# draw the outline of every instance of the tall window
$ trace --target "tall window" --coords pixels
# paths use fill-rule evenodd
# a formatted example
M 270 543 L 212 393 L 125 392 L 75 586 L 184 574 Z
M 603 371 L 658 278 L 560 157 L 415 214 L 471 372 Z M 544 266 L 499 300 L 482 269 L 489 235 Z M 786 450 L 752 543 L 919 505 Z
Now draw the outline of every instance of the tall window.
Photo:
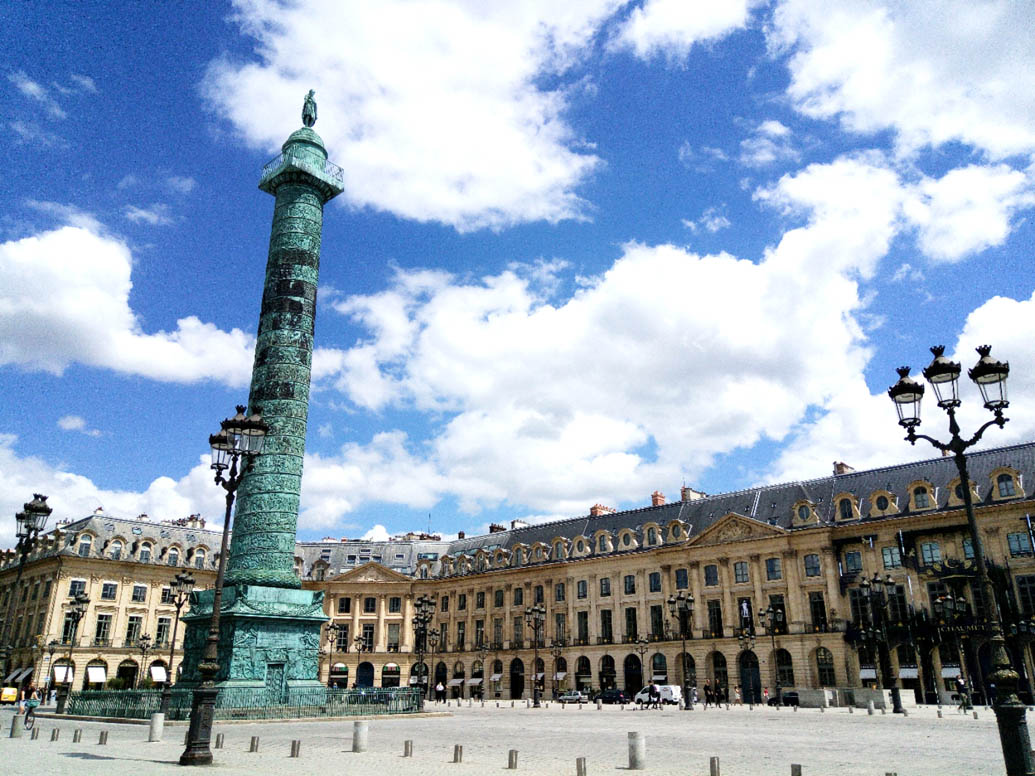
M 819 591 L 813 591 L 809 593 L 809 602 L 811 621 L 815 631 L 821 632 L 826 630 L 827 618 L 823 593 Z
M 362 626 L 363 650 L 369 652 L 373 651 L 374 647 L 374 624 L 365 624 Z
M 135 584 L 132 589 L 132 594 L 131 598 L 132 602 L 140 603 L 146 601 L 147 586 L 140 584 Z
M 474 646 L 481 646 L 484 642 L 484 620 L 479 619 L 475 621 Z
M 79 579 L 74 579 L 70 581 L 68 597 L 74 597 L 84 592 L 85 592 L 85 580 Z
M 921 554 L 923 565 L 930 565 L 941 561 L 940 545 L 936 542 L 923 542 L 921 545 Z
M 456 631 L 457 637 L 456 642 L 458 649 L 463 649 L 465 645 L 466 629 L 466 621 L 461 621 L 456 623 Z
M 544 588 L 541 584 L 534 587 L 534 604 L 540 604 L 544 602 Z
M 823 687 L 832 687 L 836 685 L 833 654 L 827 649 L 823 647 L 819 647 L 816 651 L 816 656 L 819 684 Z
M 96 622 L 94 644 L 98 646 L 106 646 L 110 639 L 110 634 L 112 619 L 112 614 L 98 614 Z
M 513 606 L 523 606 L 523 588 L 517 586 L 513 591 Z
M 743 561 L 734 562 L 734 578 L 736 583 L 745 583 L 749 581 L 748 563 Z
M 721 601 L 714 599 L 707 602 L 708 619 L 710 635 L 713 637 L 721 637 L 723 634 L 723 625 L 722 618 Z
M 963 537 L 962 543 L 964 558 L 969 560 L 975 558 L 972 537 Z
M 364 613 L 376 613 L 376 598 L 371 596 L 372 597 L 365 597 L 363 604 Z
M 389 605 L 388 609 L 389 613 L 401 613 L 401 597 L 395 596 L 389 597 Z
M 337 612 L 340 614 L 346 614 L 351 612 L 351 597 L 342 596 L 337 599 Z
M 997 485 L 999 496 L 1004 498 L 1013 496 L 1016 494 L 1013 476 L 1007 473 L 1003 473 L 997 476 Z
M 586 611 L 581 611 L 576 613 L 577 621 L 577 638 L 580 643 L 584 644 L 588 642 L 588 617 L 589 613 Z
M 498 648 L 502 648 L 504 620 L 501 618 L 495 618 L 493 624 L 493 644 Z
M 118 585 L 114 582 L 102 582 L 101 600 L 115 600 L 117 596 L 117 591 Z
M 849 551 L 844 553 L 845 573 L 858 572 L 862 571 L 862 566 L 861 551 Z
M 778 557 L 766 558 L 766 570 L 767 580 L 780 580 L 782 577 L 781 559 Z
M 567 630 L 566 615 L 562 612 L 555 612 L 554 617 L 554 630 L 555 638 L 561 640 L 565 640 L 567 636 L 566 628 Z
M 137 615 L 132 615 L 128 617 L 126 634 L 124 647 L 135 647 L 139 639 L 142 626 L 142 617 Z
M 577 598 L 581 600 L 587 598 L 588 594 L 588 586 L 586 580 L 580 580 L 576 582 L 577 588 Z
M 680 590 L 686 589 L 689 587 L 688 570 L 684 568 L 675 569 L 675 589 Z
M 1025 532 L 1019 532 L 1017 533 L 1011 533 L 1007 536 L 1010 555 L 1014 557 L 1032 555 L 1031 541 L 1029 535 Z
M 562 581 L 561 583 L 555 583 L 555 602 L 561 602 L 565 601 L 565 585 Z
M 741 629 L 746 629 L 752 632 L 754 631 L 753 625 L 754 623 L 752 603 L 751 599 L 747 597 L 740 597 L 737 602 L 737 611 Z
M 715 565 L 705 565 L 704 570 L 705 586 L 714 586 L 718 585 L 718 567 Z
M 66 613 L 63 624 L 62 637 L 62 644 L 71 644 L 75 638 L 76 635 L 77 625 L 74 621 L 70 613 Z
M 336 641 L 335 648 L 337 651 L 344 652 L 349 649 L 349 625 L 345 623 L 339 623 L 340 627 L 336 633 Z
M 635 583 L 635 575 L 625 575 L 623 579 L 624 586 L 624 590 L 625 594 L 634 594 L 636 586 Z
M 494 608 L 502 608 L 504 605 L 504 589 L 499 589 L 494 591 Z
M 899 546 L 888 546 L 882 548 L 882 554 L 883 564 L 885 569 L 893 569 L 901 567 L 901 555 Z
M 1035 576 L 1017 576 L 1016 580 L 1018 592 L 1018 600 L 1022 612 L 1025 617 L 1032 617 L 1035 613 Z
M 852 622 L 858 625 L 864 622 L 866 613 L 864 597 L 862 591 L 856 587 L 848 589 L 849 597 L 850 610 Z
M 608 609 L 604 609 L 600 611 L 600 632 L 601 640 L 605 643 L 611 643 L 613 639 L 612 610 Z
M 171 618 L 167 617 L 158 617 L 155 638 L 155 647 L 166 646 L 169 642 L 171 630 Z
M 905 589 L 903 585 L 892 585 L 887 588 L 888 607 L 889 619 L 893 622 L 904 622 L 908 613 L 908 607 L 905 593 Z
M 625 636 L 627 641 L 634 641 L 638 638 L 637 621 L 637 609 L 634 607 L 627 607 L 625 610 Z
M 476 594 L 476 598 L 475 609 L 485 609 L 485 591 L 477 591 Z
M 661 576 L 661 572 L 651 572 L 648 577 L 649 585 L 649 592 L 661 592 L 662 587 Z
M 808 554 L 803 557 L 805 573 L 807 577 L 815 577 L 820 576 L 821 571 L 820 566 L 820 559 L 818 554 Z
M 788 631 L 788 620 L 786 613 L 785 599 L 783 594 L 769 594 L 769 604 L 775 612 L 782 613 L 777 618 L 775 625 L 775 630 L 777 634 L 786 634 Z
M 400 623 L 389 623 L 387 629 L 387 647 L 388 651 L 398 651 L 400 643 Z
M 660 605 L 652 605 L 650 608 L 650 613 L 651 635 L 659 639 L 664 636 L 664 620 L 663 607 Z
M 609 597 L 611 594 L 611 582 L 610 578 L 605 577 L 600 579 L 600 597 Z

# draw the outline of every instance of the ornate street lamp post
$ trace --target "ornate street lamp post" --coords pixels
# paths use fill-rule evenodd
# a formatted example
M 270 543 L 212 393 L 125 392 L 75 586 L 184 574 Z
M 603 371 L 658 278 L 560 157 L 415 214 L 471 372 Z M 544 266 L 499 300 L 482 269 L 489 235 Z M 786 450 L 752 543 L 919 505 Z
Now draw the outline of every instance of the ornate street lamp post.
M 779 666 L 776 659 L 776 653 L 775 637 L 782 628 L 785 619 L 783 610 L 770 604 L 766 609 L 758 609 L 758 616 L 759 622 L 771 639 L 771 653 L 775 672 L 775 680 L 774 689 L 777 703 L 781 703 L 781 685 L 779 673 Z
M 650 650 L 649 641 L 646 637 L 640 637 L 634 641 L 636 645 L 633 650 L 639 655 L 641 671 L 641 681 L 644 676 L 647 669 L 644 662 L 645 655 Z
M 973 697 L 973 689 L 970 675 L 966 665 L 966 657 L 962 649 L 957 626 L 966 616 L 968 612 L 968 604 L 963 594 L 955 598 L 951 593 L 938 597 L 933 603 L 933 609 L 939 625 L 939 631 L 945 625 L 952 635 L 956 651 L 959 658 L 961 675 L 966 687 L 967 697 L 964 701 L 964 710 L 968 708 Z
M 907 430 L 906 440 L 915 445 L 917 439 L 924 439 L 945 454 L 951 454 L 957 466 L 981 593 L 986 603 L 987 621 L 990 637 L 992 672 L 988 679 L 997 686 L 996 701 L 994 707 L 1008 776 L 1029 776 L 1035 772 L 1025 716 L 1026 708 L 1017 695 L 1019 676 L 1012 666 L 1005 642 L 1003 626 L 985 559 L 983 544 L 977 524 L 965 452 L 980 440 L 984 432 L 993 425 L 1003 428 L 1008 420 L 1003 414 L 1008 405 L 1006 383 L 1010 365 L 990 357 L 990 346 L 984 345 L 977 348 L 980 359 L 967 374 L 980 390 L 985 408 L 994 414 L 994 418 L 982 425 L 970 439 L 961 438 L 955 410 L 962 404 L 957 396 L 961 365 L 944 358 L 944 346 L 931 347 L 934 359 L 922 372 L 934 390 L 938 405 L 948 415 L 950 440 L 947 444 L 915 431 L 920 424 L 920 405 L 925 387 L 909 377 L 909 367 L 898 368 L 900 380 L 887 391 L 897 410 L 900 425 Z
M 347 625 L 331 622 L 327 624 L 328 650 L 328 686 L 332 688 L 331 679 L 331 675 L 334 665 L 334 656 L 338 640 L 341 634 L 347 633 L 348 627 Z
M 56 714 L 63 714 L 71 687 L 73 668 L 71 659 L 73 648 L 78 637 L 78 625 L 86 613 L 90 600 L 85 593 L 78 593 L 66 613 L 66 624 L 68 628 L 68 650 L 64 676 L 64 680 L 60 685 L 57 692 L 56 709 Z
M 544 605 L 538 604 L 525 608 L 525 622 L 532 629 L 533 635 L 534 657 L 532 674 L 533 684 L 533 708 L 541 708 L 541 700 L 540 683 L 537 677 L 538 655 L 542 631 L 545 623 L 546 611 Z
M 424 658 L 427 646 L 429 630 L 436 606 L 435 600 L 426 594 L 422 594 L 414 601 L 414 635 L 417 652 L 418 688 L 420 695 L 418 706 L 422 711 L 426 692 L 430 689 L 429 675 L 430 669 L 424 662 Z M 423 666 L 423 676 L 420 674 Z
M 479 641 L 477 654 L 482 667 L 482 679 L 480 691 L 480 695 L 483 701 L 485 694 L 487 669 L 486 668 L 486 661 L 490 652 L 485 638 L 483 634 Z
M 436 649 L 440 640 L 440 634 L 438 630 L 430 629 L 427 638 L 428 644 L 430 647 L 431 655 L 428 668 L 428 697 L 431 698 L 431 691 L 434 686 L 433 674 L 434 676 L 433 668 L 435 661 Z
M 694 606 L 694 596 L 682 591 L 677 595 L 670 595 L 668 602 L 669 610 L 672 618 L 676 620 L 681 641 L 681 656 L 683 708 L 688 711 L 693 710 L 693 704 L 687 663 L 686 640 L 692 626 Z
M 211 469 L 215 471 L 214 481 L 226 491 L 226 507 L 209 630 L 201 660 L 197 666 L 202 679 L 194 690 L 186 747 L 179 760 L 181 765 L 199 765 L 212 763 L 212 755 L 209 746 L 216 702 L 219 690 L 215 680 L 220 669 L 218 660 L 221 599 L 227 556 L 228 540 L 235 495 L 245 476 L 252 470 L 256 458 L 261 453 L 269 426 L 262 419 L 258 407 L 251 417 L 244 417 L 245 407 L 238 404 L 236 416 L 221 422 L 221 432 L 210 436 L 209 441 L 212 451 Z
M 554 700 L 559 696 L 560 684 L 557 667 L 558 662 L 563 655 L 563 650 L 565 646 L 565 641 L 561 638 L 556 638 L 551 644 L 551 654 L 554 658 L 553 691 Z
M 50 675 L 53 673 L 54 661 L 53 657 L 59 643 L 56 639 L 52 639 L 47 645 L 48 661 L 48 674 L 45 693 L 49 693 L 51 684 L 50 679 Z M 36 686 L 39 686 L 39 676 L 35 682 Z M 46 695 L 44 695 L 44 700 L 46 699 Z
M 147 658 L 154 648 L 154 641 L 151 635 L 146 633 L 138 637 L 137 643 L 137 647 L 141 653 L 141 668 L 134 680 L 135 688 L 139 688 L 141 681 L 141 676 L 147 667 Z
M 3 623 L 3 630 L 0 636 L 0 655 L 3 668 L 0 677 L 6 677 L 10 672 L 10 662 L 13 646 L 9 643 L 10 627 L 13 618 L 19 585 L 27 558 L 34 548 L 52 510 L 46 503 L 47 496 L 34 493 L 34 500 L 23 505 L 23 511 L 16 514 L 16 533 L 17 539 L 16 550 L 20 556 L 14 583 L 10 590 L 7 613 Z
M 176 574 L 170 586 L 171 599 L 176 611 L 170 646 L 169 660 L 166 679 L 162 689 L 160 710 L 163 715 L 168 715 L 171 696 L 171 688 L 173 680 L 173 665 L 176 639 L 181 610 L 188 601 L 195 584 L 195 578 L 188 572 L 181 572 Z
M 886 625 L 888 618 L 887 612 L 888 598 L 885 591 L 893 587 L 894 581 L 889 574 L 884 580 L 876 572 L 871 580 L 865 579 L 859 585 L 864 602 L 866 600 L 860 631 L 864 639 L 873 648 L 876 664 L 878 689 L 889 688 L 891 693 L 893 708 L 893 713 L 905 713 L 901 704 L 901 697 L 896 678 L 893 673 L 890 655 L 890 647 Z

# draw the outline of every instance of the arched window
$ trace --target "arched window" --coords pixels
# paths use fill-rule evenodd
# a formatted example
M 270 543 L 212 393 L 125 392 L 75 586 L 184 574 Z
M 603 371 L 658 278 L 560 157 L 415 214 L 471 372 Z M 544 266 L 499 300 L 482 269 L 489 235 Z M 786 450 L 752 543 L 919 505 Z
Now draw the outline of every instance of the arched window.
M 1013 476 L 1008 473 L 1003 473 L 998 476 L 996 481 L 999 495 L 1001 497 L 1011 497 L 1016 494 Z
M 110 545 L 109 552 L 110 558 L 114 560 L 120 560 L 123 548 L 123 543 L 119 540 L 114 540 Z
M 839 510 L 840 518 L 844 520 L 851 519 L 854 515 L 852 501 L 848 498 L 842 498 L 839 503 Z
M 607 539 L 606 535 L 600 535 L 598 539 L 598 552 L 603 553 L 607 551 Z
M 651 527 L 647 531 L 647 543 L 650 545 L 654 545 L 657 540 L 657 532 L 655 528 Z
M 651 665 L 651 680 L 664 684 L 668 683 L 667 661 L 664 655 L 660 653 L 656 653 L 652 658 Z
M 889 499 L 885 495 L 881 495 L 876 498 L 875 503 L 876 506 L 879 511 L 884 511 L 888 509 L 890 505 Z
M 777 679 L 781 687 L 795 686 L 794 675 L 792 658 L 789 652 L 785 649 L 778 649 L 775 654 L 775 659 L 777 670 Z
M 168 549 L 167 562 L 169 566 L 177 566 L 179 562 L 179 550 L 175 547 Z
M 728 687 L 728 671 L 726 659 L 722 653 L 714 652 L 712 656 L 712 663 L 713 677 L 715 685 L 721 687 Z
M 152 551 L 152 545 L 149 543 L 143 543 L 139 549 L 138 558 L 139 562 L 144 563 L 148 563 L 151 561 Z
M 930 500 L 928 490 L 923 486 L 919 486 L 913 491 L 915 508 L 920 509 L 924 509 L 930 507 Z
M 827 649 L 823 647 L 819 647 L 816 651 L 816 659 L 818 680 L 821 687 L 832 687 L 836 685 L 833 654 Z
M 82 557 L 88 557 L 92 548 L 92 536 L 85 534 L 80 537 L 78 548 L 78 555 Z
M 204 569 L 207 555 L 205 549 L 197 549 L 194 556 L 194 564 L 195 568 L 200 569 Z
M 686 684 L 690 686 L 697 686 L 696 667 L 694 658 L 689 653 L 683 653 L 682 658 L 682 664 L 683 673 L 680 678 L 682 679 L 685 675 Z

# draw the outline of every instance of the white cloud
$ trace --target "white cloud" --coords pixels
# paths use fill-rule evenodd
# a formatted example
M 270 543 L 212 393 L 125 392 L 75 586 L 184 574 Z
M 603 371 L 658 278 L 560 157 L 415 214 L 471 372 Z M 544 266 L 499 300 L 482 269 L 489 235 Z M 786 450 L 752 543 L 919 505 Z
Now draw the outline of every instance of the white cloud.
M 33 80 L 23 71 L 16 71 L 8 75 L 8 79 L 22 95 L 31 99 L 41 104 L 52 118 L 62 119 L 66 118 L 67 114 L 50 94 L 46 87 Z
M 760 167 L 782 161 L 796 161 L 800 155 L 793 145 L 791 131 L 787 126 L 776 120 L 765 120 L 755 127 L 750 137 L 744 139 L 740 144 L 740 163 L 753 167 Z
M 0 362 L 59 374 L 73 362 L 170 382 L 191 382 L 208 379 L 235 386 L 247 385 L 251 369 L 253 337 L 237 329 L 226 332 L 191 315 L 178 320 L 176 330 L 145 334 L 130 304 L 132 256 L 123 241 L 105 233 L 91 216 L 53 203 L 35 203 L 37 208 L 59 216 L 69 215 L 76 223 L 17 240 L 0 243 L 0 273 L 5 278 L 0 290 Z M 49 289 L 45 297 L 37 293 L 40 288 Z
M 376 524 L 360 537 L 362 541 L 384 542 L 389 540 L 391 536 L 383 524 Z
M 332 160 L 345 169 L 345 199 L 354 206 L 371 207 L 420 221 L 440 221 L 462 230 L 584 217 L 584 204 L 575 190 L 601 162 L 565 121 L 568 96 L 565 86 L 549 89 L 541 85 L 543 75 L 564 75 L 622 0 L 535 0 L 521 4 L 478 4 L 425 0 L 419 2 L 314 0 L 289 4 L 239 1 L 236 18 L 243 30 L 257 40 L 255 57 L 248 62 L 221 60 L 211 64 L 203 91 L 216 112 L 231 121 L 249 143 L 272 152 L 299 123 L 301 103 L 307 89 L 314 88 L 319 105 L 317 129 L 324 137 Z
M 123 190 L 138 185 L 138 178 L 132 174 L 127 174 L 120 179 L 116 186 L 117 190 Z
M 730 220 L 718 209 L 714 207 L 708 207 L 697 220 L 693 220 L 683 219 L 682 222 L 685 227 L 696 233 L 702 229 L 710 233 L 714 233 L 731 226 Z
M 189 193 L 196 187 L 196 181 L 193 177 L 173 175 L 166 178 L 166 185 L 172 190 L 178 193 L 184 194 Z
M 678 159 L 683 165 L 700 172 L 709 172 L 715 162 L 723 162 L 728 161 L 728 157 L 722 149 L 705 146 L 696 149 L 685 139 L 678 150 Z
M 124 209 L 124 215 L 126 219 L 134 223 L 142 223 L 155 226 L 169 225 L 173 223 L 173 219 L 169 215 L 169 210 L 168 206 L 162 203 L 155 203 L 149 208 L 143 208 L 133 205 L 127 205 Z
M 904 262 L 896 269 L 891 278 L 891 282 L 901 282 L 907 280 L 911 282 L 922 282 L 925 278 L 924 273 L 907 262 Z
M 1024 174 L 1005 165 L 991 166 L 970 165 L 952 170 L 939 179 L 925 179 L 919 183 L 905 205 L 906 216 L 918 227 L 920 247 L 928 257 L 938 261 L 956 261 L 968 255 L 1003 243 L 1011 231 L 1011 220 L 1017 211 L 1035 205 L 1035 190 Z
M 78 86 L 81 91 L 95 93 L 98 91 L 94 79 L 88 76 L 80 74 L 71 74 L 70 79 Z
M 787 92 L 798 111 L 815 118 L 836 119 L 849 131 L 869 134 L 891 129 L 902 152 L 958 141 L 974 147 L 994 158 L 1035 151 L 1035 38 L 1032 34 L 1034 19 L 1031 3 L 1008 0 L 915 0 L 909 3 L 784 0 L 777 7 L 768 31 L 770 44 L 776 51 L 789 52 L 790 85 Z
M 90 429 L 83 417 L 75 415 L 66 415 L 58 419 L 57 424 L 60 429 L 67 431 L 75 431 L 88 436 L 99 437 L 102 432 L 96 429 Z
M 647 0 L 642 6 L 633 9 L 611 42 L 612 48 L 630 48 L 640 59 L 648 59 L 662 53 L 672 60 L 685 59 L 695 43 L 718 39 L 735 30 L 744 28 L 747 24 L 751 8 L 755 3 L 750 0 L 729 0 L 713 3 L 695 3 L 684 0 Z
M 45 147 L 64 147 L 69 144 L 59 135 L 43 128 L 38 123 L 20 120 L 12 120 L 7 123 L 7 127 L 15 134 L 17 144 L 30 143 Z

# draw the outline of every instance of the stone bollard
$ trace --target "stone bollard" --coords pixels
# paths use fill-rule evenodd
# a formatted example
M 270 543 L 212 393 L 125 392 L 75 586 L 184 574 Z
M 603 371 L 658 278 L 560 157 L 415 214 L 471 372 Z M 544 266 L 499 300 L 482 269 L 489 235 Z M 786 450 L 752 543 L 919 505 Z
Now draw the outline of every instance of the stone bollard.
M 369 726 L 368 722 L 364 721 L 354 721 L 352 752 L 359 753 L 367 751 Z
M 483 698 L 480 702 L 480 707 L 483 708 L 485 707 L 485 702 Z
M 35 740 L 39 738 L 40 732 L 39 728 L 34 727 L 31 731 L 30 740 Z
M 937 717 L 939 718 L 943 718 L 943 712 L 941 708 L 940 707 L 937 711 Z
M 973 719 L 977 720 L 979 717 L 978 718 L 978 713 L 975 709 L 972 713 L 973 715 Z
M 802 766 L 799 764 L 791 764 L 791 776 L 802 776 Z
M 60 729 L 56 728 L 52 728 L 50 740 L 55 741 L 59 740 Z
M 526 699 L 526 708 L 530 708 L 531 706 L 531 701 L 530 699 Z
M 850 714 L 854 714 L 854 705 L 850 705 L 848 708 Z
M 260 745 L 260 740 L 259 736 L 251 736 L 250 742 L 249 753 L 258 753 Z
M 151 714 L 149 731 L 148 742 L 161 742 L 164 729 L 164 713 L 160 712 Z
M 887 772 L 886 771 L 885 776 L 898 776 L 897 772 Z
M 403 757 L 412 757 L 413 753 L 413 740 L 405 740 L 404 742 Z
M 718 756 L 714 756 L 710 758 L 710 776 L 720 776 L 720 761 Z
M 83 729 L 79 728 L 74 731 L 73 736 L 73 743 L 77 743 L 81 742 L 82 737 Z
M 472 699 L 468 699 L 468 707 L 470 708 L 472 707 L 473 703 Z
M 597 710 L 602 710 L 602 702 L 599 698 L 596 702 Z
M 755 704 L 751 703 L 749 705 L 749 710 L 752 711 L 753 711 L 754 707 L 754 705 Z
M 499 701 L 497 701 L 496 704 L 496 708 L 499 708 L 500 706 Z
M 644 735 L 638 732 L 628 732 L 628 756 L 629 762 L 628 766 L 629 770 L 643 770 L 646 765 L 646 740 Z
M 908 717 L 909 714 L 908 709 L 903 709 L 902 713 L 903 717 Z
M 514 708 L 515 706 L 515 702 L 513 699 L 511 702 L 511 708 Z
M 514 749 L 510 749 L 508 753 L 508 769 L 517 769 L 518 765 L 518 750 Z
M 793 711 L 796 712 L 798 711 L 798 705 L 793 705 L 795 706 L 792 706 Z M 777 709 L 779 709 L 779 706 L 777 706 Z
M 462 745 L 456 744 L 454 747 L 453 758 L 452 763 L 461 763 L 463 755 L 463 749 Z
M 301 740 L 292 740 L 291 743 L 289 758 L 298 758 L 300 755 Z
M 886 710 L 883 706 L 881 709 L 881 715 L 886 715 Z
M 821 713 L 825 713 L 825 707 L 820 705 L 819 710 Z
M 587 776 L 586 761 L 586 757 L 580 757 L 576 759 L 576 776 Z
M 224 744 L 224 733 L 217 733 L 215 739 L 214 748 L 219 749 L 223 748 Z
M 727 712 L 731 708 L 729 703 L 726 704 L 726 708 Z
M 99 736 L 98 745 L 107 745 L 108 741 L 108 731 L 100 731 Z
M 874 702 L 870 699 L 867 703 L 867 713 L 872 716 L 874 714 L 875 710 Z
M 12 719 L 9 738 L 22 737 L 23 733 L 23 719 L 21 715 L 16 712 Z

